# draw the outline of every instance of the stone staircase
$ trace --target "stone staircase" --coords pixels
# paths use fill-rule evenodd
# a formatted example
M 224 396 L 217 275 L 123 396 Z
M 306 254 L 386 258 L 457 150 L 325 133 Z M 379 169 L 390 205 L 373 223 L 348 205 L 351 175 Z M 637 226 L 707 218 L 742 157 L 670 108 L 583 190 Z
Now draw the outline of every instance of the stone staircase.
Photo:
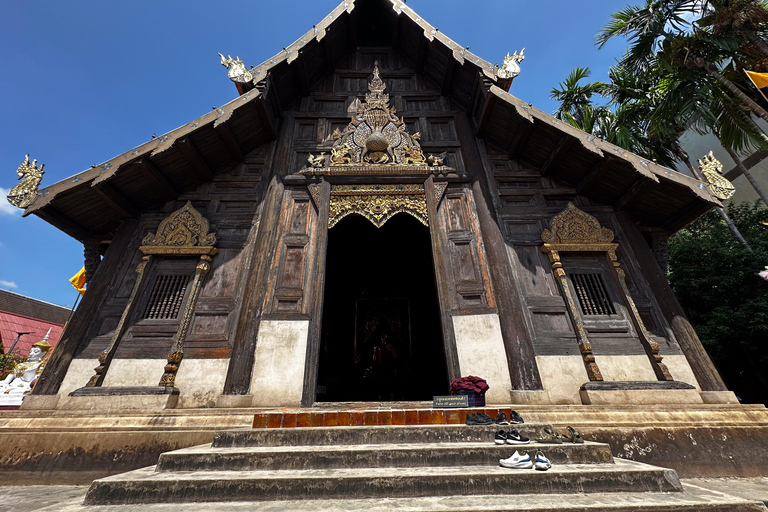
M 762 503 L 745 501 L 724 494 L 681 485 L 675 471 L 612 457 L 608 445 L 600 443 L 567 444 L 495 445 L 492 440 L 498 426 L 437 425 L 268 428 L 218 431 L 212 444 L 162 453 L 157 465 L 93 481 L 87 493 L 83 509 L 113 509 L 112 505 L 141 504 L 141 510 L 188 510 L 188 503 L 206 502 L 205 510 L 321 511 L 465 511 L 641 511 L 666 512 L 677 511 L 768 511 Z M 540 448 L 554 464 L 550 471 L 504 469 L 497 462 L 517 450 L 533 452 Z M 546 424 L 528 423 L 514 426 L 531 439 L 541 435 Z

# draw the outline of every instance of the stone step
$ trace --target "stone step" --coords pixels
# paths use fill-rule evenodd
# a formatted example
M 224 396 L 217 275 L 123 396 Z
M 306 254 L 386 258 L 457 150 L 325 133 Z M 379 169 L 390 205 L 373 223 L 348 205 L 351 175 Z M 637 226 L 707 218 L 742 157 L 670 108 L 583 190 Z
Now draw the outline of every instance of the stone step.
M 157 465 L 157 471 L 234 471 L 345 468 L 455 466 L 460 465 L 497 465 L 499 459 L 509 457 L 515 450 L 526 451 L 532 455 L 539 448 L 553 464 L 590 464 L 613 463 L 609 445 L 603 443 L 563 444 L 496 445 L 491 442 L 479 443 L 438 443 L 371 445 L 313 446 L 256 447 L 236 448 L 213 448 L 206 446 L 178 450 L 162 454 Z
M 495 496 L 447 496 L 416 498 L 352 499 L 332 500 L 283 500 L 267 502 L 234 502 L 206 503 L 203 508 L 207 512 L 313 512 L 447 512 L 671 512 L 768 512 L 768 508 L 759 502 L 714 494 L 685 492 L 681 493 L 610 493 L 562 495 L 550 494 Z M 79 502 L 71 502 L 65 505 L 58 504 L 37 511 L 44 512 L 189 512 L 189 503 L 163 503 L 132 505 L 84 505 Z
M 456 443 L 492 442 L 497 431 L 501 429 L 516 429 L 524 436 L 534 439 L 543 435 L 544 428 L 552 426 L 545 423 L 526 423 L 515 425 L 504 426 L 498 425 L 473 426 L 467 425 L 435 425 L 389 426 L 329 427 L 313 427 L 278 429 L 249 429 L 227 430 L 217 432 L 213 441 L 212 447 L 283 446 L 314 445 L 384 444 L 451 442 Z
M 323 499 L 451 496 L 485 494 L 507 494 L 629 492 L 673 492 L 683 490 L 675 471 L 617 459 L 614 464 L 573 464 L 555 465 L 548 471 L 506 469 L 499 466 L 468 466 L 446 467 L 314 469 L 310 470 L 161 472 L 151 467 L 93 481 L 85 499 L 85 504 L 234 501 L 262 501 L 296 499 Z

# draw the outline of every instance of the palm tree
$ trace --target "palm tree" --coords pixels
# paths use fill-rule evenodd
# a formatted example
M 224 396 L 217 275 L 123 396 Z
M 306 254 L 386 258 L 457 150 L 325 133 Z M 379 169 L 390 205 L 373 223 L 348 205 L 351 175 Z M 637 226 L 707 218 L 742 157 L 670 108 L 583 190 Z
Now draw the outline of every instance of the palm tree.
M 589 68 L 576 67 L 569 74 L 564 81 L 550 91 L 550 97 L 560 102 L 560 106 L 553 115 L 559 119 L 563 119 L 565 114 L 569 114 L 581 129 L 585 122 L 584 116 L 591 114 L 587 110 L 594 107 L 592 99 L 595 94 L 600 94 L 606 84 L 599 82 L 593 82 L 582 85 L 578 82 L 591 76 L 591 72 Z
M 712 34 L 717 37 L 728 36 L 745 41 L 747 45 L 752 46 L 760 52 L 764 57 L 768 56 L 768 46 L 763 38 L 768 24 L 768 7 L 763 1 L 747 0 L 710 0 L 705 3 L 703 14 L 696 24 L 701 27 L 710 29 Z M 745 48 L 743 44 L 740 49 L 744 52 Z
M 731 37 L 718 36 L 697 28 L 690 20 L 692 15 L 699 14 L 703 6 L 711 24 L 720 19 L 717 15 L 720 4 L 729 4 L 730 17 L 723 14 L 722 18 L 733 20 L 728 26 L 746 27 L 746 23 L 737 23 L 730 2 L 746 2 L 759 12 L 765 11 L 765 4 L 746 0 L 718 0 L 714 2 L 697 0 L 647 0 L 643 6 L 629 6 L 611 15 L 611 20 L 596 36 L 595 41 L 601 49 L 609 39 L 619 36 L 628 37 L 630 48 L 622 61 L 623 65 L 636 72 L 644 72 L 657 62 L 662 53 L 666 58 L 666 64 L 675 68 L 689 68 L 698 71 L 698 75 L 707 75 L 736 98 L 739 103 L 768 122 L 768 112 L 745 94 L 731 81 L 726 78 L 715 64 L 726 58 L 731 58 L 734 51 L 738 49 L 738 42 Z M 726 25 L 724 21 L 719 21 L 717 27 L 722 31 Z M 755 27 L 762 27 L 766 24 L 755 21 Z M 749 30 L 743 30 L 742 34 L 748 34 Z

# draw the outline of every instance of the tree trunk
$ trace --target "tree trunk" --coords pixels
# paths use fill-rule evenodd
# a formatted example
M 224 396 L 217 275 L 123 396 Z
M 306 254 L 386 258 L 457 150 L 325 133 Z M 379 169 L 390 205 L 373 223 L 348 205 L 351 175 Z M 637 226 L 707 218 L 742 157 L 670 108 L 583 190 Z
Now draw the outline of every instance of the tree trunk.
M 715 78 L 737 97 L 740 103 L 744 106 L 748 108 L 768 123 L 768 112 L 744 93 L 733 83 L 722 75 L 716 67 L 710 63 L 706 63 L 702 58 L 695 57 L 693 60 L 696 66 L 702 68 Z
M 743 237 L 738 229 L 722 207 L 717 207 L 716 209 L 734 235 L 739 241 L 749 252 L 753 252 L 751 247 Z M 682 158 L 684 162 L 694 176 L 696 176 L 699 180 L 704 181 L 701 175 L 692 164 L 687 154 L 683 151 L 684 158 Z
M 768 197 L 765 192 L 751 173 L 746 167 L 741 160 L 737 154 L 732 150 L 728 148 L 725 148 L 729 154 L 736 164 L 737 167 L 747 179 L 753 187 L 764 203 L 768 206 Z
M 768 46 L 761 38 L 754 34 L 748 32 L 747 37 L 753 45 L 754 45 L 768 58 Z

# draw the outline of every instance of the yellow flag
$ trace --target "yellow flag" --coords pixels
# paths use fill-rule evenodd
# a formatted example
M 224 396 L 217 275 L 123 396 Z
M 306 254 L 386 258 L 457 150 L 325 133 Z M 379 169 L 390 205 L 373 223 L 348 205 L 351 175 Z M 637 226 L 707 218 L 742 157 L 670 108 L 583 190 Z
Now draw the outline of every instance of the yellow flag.
M 745 70 L 745 72 L 758 89 L 761 89 L 768 86 L 768 73 L 759 73 Z
M 85 269 L 84 267 L 74 275 L 69 280 L 73 287 L 75 287 L 80 293 L 82 296 L 86 290 L 85 286 L 86 280 Z
M 768 73 L 760 73 L 744 70 L 747 75 L 756 87 L 765 100 L 768 101 L 768 99 L 762 89 L 768 87 Z

